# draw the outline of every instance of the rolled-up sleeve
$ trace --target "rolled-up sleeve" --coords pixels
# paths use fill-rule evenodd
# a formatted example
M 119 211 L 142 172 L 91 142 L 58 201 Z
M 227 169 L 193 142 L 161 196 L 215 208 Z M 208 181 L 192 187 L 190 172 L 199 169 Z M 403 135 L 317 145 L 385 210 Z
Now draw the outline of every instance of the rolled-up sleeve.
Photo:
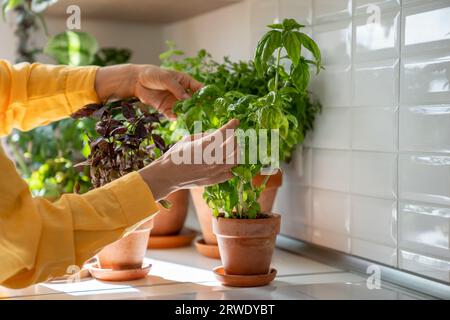
M 13 164 L 0 148 L 0 285 L 16 288 L 23 287 L 65 274 L 68 267 L 73 265 L 80 266 L 106 245 L 118 239 L 131 229 L 157 212 L 158 208 L 151 191 L 138 173 L 131 173 L 103 187 L 91 191 L 83 195 L 66 194 L 54 203 L 42 198 L 33 198 L 25 181 L 21 179 Z M 7 135 L 14 128 L 26 130 L 64 118 L 88 104 L 99 102 L 95 91 L 95 79 L 96 67 L 73 68 L 62 66 L 49 66 L 37 64 L 24 64 L 13 66 L 4 61 L 0 61 L 0 135 Z

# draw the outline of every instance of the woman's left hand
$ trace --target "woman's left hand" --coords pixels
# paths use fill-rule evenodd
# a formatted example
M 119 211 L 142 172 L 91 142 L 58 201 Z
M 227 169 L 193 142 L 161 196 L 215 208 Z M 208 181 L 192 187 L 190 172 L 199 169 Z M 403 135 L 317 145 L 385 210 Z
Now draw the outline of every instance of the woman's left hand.
M 122 65 L 103 67 L 97 71 L 95 87 L 98 97 L 103 101 L 113 98 L 120 98 L 137 97 L 144 103 L 152 106 L 170 118 L 174 118 L 172 108 L 176 101 L 189 98 L 191 93 L 200 89 L 203 85 L 188 75 L 180 72 L 164 69 L 151 65 L 141 65 L 127 64 Z

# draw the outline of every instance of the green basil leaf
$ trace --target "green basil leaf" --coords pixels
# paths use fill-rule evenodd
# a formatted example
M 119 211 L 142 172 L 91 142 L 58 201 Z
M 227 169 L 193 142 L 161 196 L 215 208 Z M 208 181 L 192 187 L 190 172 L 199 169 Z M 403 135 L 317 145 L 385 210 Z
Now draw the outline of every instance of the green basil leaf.
M 270 24 L 266 26 L 272 29 L 276 29 L 283 30 L 284 26 L 283 28 L 283 24 L 279 23 L 275 23 L 277 24 Z
M 276 49 L 282 46 L 282 33 L 279 31 L 274 30 L 267 32 L 271 35 L 265 46 L 262 53 L 263 55 L 263 65 L 266 66 L 268 61 L 272 56 Z
M 322 63 L 322 59 L 320 50 L 316 43 L 307 35 L 303 33 L 297 32 L 299 33 L 296 33 L 302 45 L 314 55 L 317 72 L 318 73 L 320 72 L 320 68 Z
M 158 201 L 161 206 L 166 209 L 170 209 L 172 207 L 172 203 L 170 201 L 163 199 Z
M 300 60 L 301 54 L 301 43 L 299 38 L 294 32 L 288 31 L 284 33 L 283 38 L 283 45 L 289 57 L 294 65 L 297 65 Z
M 305 27 L 305 25 L 300 24 L 294 19 L 284 19 L 282 24 L 284 29 L 284 30 L 289 31 L 295 29 L 299 29 L 303 27 Z
M 256 69 L 258 73 L 262 78 L 264 76 L 268 61 L 272 56 L 274 52 L 277 48 L 281 47 L 282 43 L 282 34 L 280 31 L 272 30 L 267 32 L 259 42 L 256 48 L 254 61 Z
M 299 64 L 297 66 L 293 66 L 291 69 L 291 77 L 293 82 L 295 86 L 298 90 L 302 91 L 306 90 L 310 80 L 310 74 L 308 64 L 301 60 Z
M 254 59 L 254 63 L 256 71 L 257 71 L 258 75 L 262 77 L 264 74 L 263 62 L 262 57 L 263 51 L 265 47 L 271 36 L 269 32 L 263 35 L 263 36 L 259 41 L 256 47 Z

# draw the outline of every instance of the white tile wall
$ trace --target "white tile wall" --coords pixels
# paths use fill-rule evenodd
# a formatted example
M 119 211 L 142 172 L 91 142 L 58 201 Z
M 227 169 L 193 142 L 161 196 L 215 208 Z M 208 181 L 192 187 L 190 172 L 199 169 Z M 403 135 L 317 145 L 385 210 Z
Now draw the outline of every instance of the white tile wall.
M 282 214 L 282 234 L 300 239 L 440 280 L 450 281 L 450 0 L 248 0 L 238 5 L 192 19 L 195 29 L 187 28 L 185 22 L 171 27 L 172 34 L 180 34 L 180 41 L 191 48 L 212 46 L 214 56 L 250 57 L 258 38 L 265 30 L 265 25 L 277 18 L 292 17 L 307 25 L 305 32 L 312 35 L 322 48 L 326 70 L 312 80 L 310 88 L 320 99 L 324 107 L 323 112 L 317 120 L 315 133 L 307 137 L 303 148 L 295 151 L 292 163 L 284 165 L 284 185 L 280 188 L 274 209 Z M 229 28 L 210 29 L 216 20 L 224 25 L 236 17 L 238 24 Z M 209 37 L 211 30 L 222 35 L 216 39 Z M 196 30 L 194 35 L 187 34 L 186 30 Z M 372 24 L 379 13 L 380 21 Z
M 296 9 L 308 4 L 313 9 L 302 12 L 303 20 L 311 25 L 312 35 L 322 49 L 325 71 L 312 79 L 311 89 L 320 99 L 324 107 L 323 112 L 317 119 L 315 132 L 308 137 L 308 146 L 295 154 L 294 161 L 285 168 L 289 184 L 281 189 L 275 208 L 284 214 L 283 231 L 287 235 L 440 280 L 450 282 L 450 1 L 382 0 L 315 0 L 311 1 L 285 0 L 280 7 Z M 369 23 L 378 12 L 381 23 Z M 289 9 L 289 16 L 296 15 Z

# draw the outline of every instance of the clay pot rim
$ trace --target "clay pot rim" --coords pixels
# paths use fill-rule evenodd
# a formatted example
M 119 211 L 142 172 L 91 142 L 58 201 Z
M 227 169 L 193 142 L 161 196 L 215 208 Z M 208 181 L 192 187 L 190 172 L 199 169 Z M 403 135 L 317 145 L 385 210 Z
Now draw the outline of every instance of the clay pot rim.
M 266 184 L 265 189 L 266 190 L 277 188 L 281 187 L 281 186 L 283 182 L 283 173 L 281 169 L 280 169 L 273 175 L 271 175 Z M 265 177 L 265 175 L 257 174 L 253 179 L 253 183 L 257 185 L 261 185 Z
M 246 219 L 220 218 L 213 219 L 213 224 L 212 228 L 215 235 L 219 238 L 264 238 L 276 236 L 280 231 L 281 215 L 272 213 L 269 218 L 257 219 Z
M 226 223 L 233 223 L 238 221 L 242 221 L 242 223 L 251 224 L 258 224 L 263 222 L 270 223 L 266 221 L 270 221 L 277 220 L 281 219 L 281 215 L 276 213 L 269 213 L 271 214 L 265 213 L 270 216 L 266 218 L 256 218 L 252 219 L 248 218 L 242 218 L 244 219 L 218 217 L 214 217 L 212 218 L 217 220 L 217 222 Z M 221 222 L 223 221 L 228 221 L 226 222 Z M 229 222 L 229 221 L 233 221 L 234 222 Z
M 151 232 L 152 228 L 143 228 L 141 229 L 140 227 L 136 229 L 131 232 L 130 231 L 130 235 L 132 233 L 142 233 Z

